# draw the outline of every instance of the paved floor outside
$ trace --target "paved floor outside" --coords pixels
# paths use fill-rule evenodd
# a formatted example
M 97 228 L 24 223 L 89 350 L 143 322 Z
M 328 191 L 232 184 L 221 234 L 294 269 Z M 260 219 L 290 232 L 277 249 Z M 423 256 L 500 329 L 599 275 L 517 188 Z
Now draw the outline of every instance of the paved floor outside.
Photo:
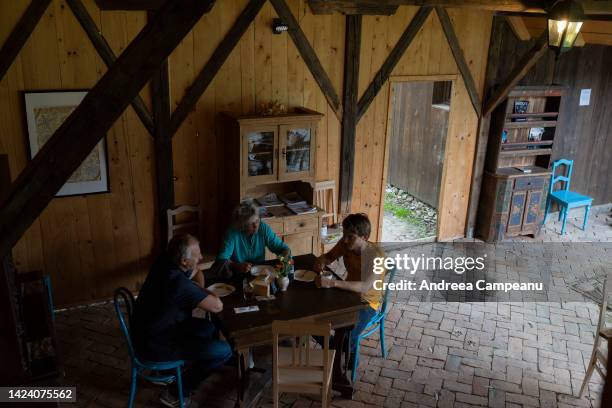
M 427 303 L 411 304 L 396 300 L 387 318 L 387 359 L 381 358 L 378 338 L 374 335 L 362 345 L 356 392 L 352 401 L 334 398 L 333 407 L 466 407 L 479 406 L 502 407 L 598 407 L 602 384 L 600 377 L 595 373 L 586 395 L 580 399 L 576 397 L 591 352 L 599 308 L 591 302 L 543 303 Z M 66 376 L 63 382 L 67 385 L 77 384 L 78 407 L 124 407 L 127 400 L 129 381 L 127 351 L 119 331 L 112 304 L 102 304 L 57 313 L 57 329 L 61 354 L 64 358 Z M 577 228 L 582 218 L 571 214 L 567 228 L 567 236 L 559 237 L 560 224 L 552 218 L 540 236 L 532 242 L 575 241 L 595 241 L 612 242 L 612 231 L 608 208 L 591 215 L 586 233 Z M 226 368 L 203 383 L 195 397 L 204 407 L 228 407 L 234 405 L 236 373 L 230 366 Z M 140 382 L 136 407 L 158 407 L 160 387 Z M 283 396 L 283 406 L 302 407 L 316 407 L 321 405 L 314 397 Z M 269 391 L 261 400 L 260 407 L 272 406 Z

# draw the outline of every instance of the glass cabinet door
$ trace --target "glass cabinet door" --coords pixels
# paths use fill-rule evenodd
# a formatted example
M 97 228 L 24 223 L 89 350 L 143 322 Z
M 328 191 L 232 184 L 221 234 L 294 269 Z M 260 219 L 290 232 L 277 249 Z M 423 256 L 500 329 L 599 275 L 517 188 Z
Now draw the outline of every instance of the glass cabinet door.
M 281 165 L 279 179 L 288 180 L 293 180 L 314 175 L 314 131 L 309 123 L 304 125 L 284 126 L 280 126 L 280 149 L 281 147 L 280 157 Z
M 275 155 L 276 151 L 276 127 L 260 128 L 254 129 L 246 129 L 244 132 L 244 144 L 246 149 L 244 163 L 245 167 L 243 171 L 248 180 L 256 180 L 259 182 L 271 180 L 275 180 L 277 172 L 277 161 Z

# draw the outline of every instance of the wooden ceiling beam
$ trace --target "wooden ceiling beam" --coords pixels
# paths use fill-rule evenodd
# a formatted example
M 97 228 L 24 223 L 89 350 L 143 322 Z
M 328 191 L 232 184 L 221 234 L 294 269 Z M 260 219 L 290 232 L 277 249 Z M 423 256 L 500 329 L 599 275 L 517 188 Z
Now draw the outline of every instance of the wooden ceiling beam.
M 546 0 L 309 0 L 309 4 L 315 9 L 329 11 L 329 10 L 350 13 L 358 7 L 365 9 L 372 9 L 403 5 L 414 6 L 437 6 L 447 8 L 467 8 L 505 12 L 520 12 L 537 13 L 541 14 L 545 13 L 551 2 Z M 586 14 L 605 14 L 612 15 L 612 1 L 590 0 L 581 1 Z
M 506 20 L 517 39 L 521 41 L 527 41 L 531 39 L 531 35 L 525 23 L 525 22 L 521 16 L 506 16 Z
M 95 0 L 96 3 L 101 10 L 119 10 L 130 11 L 141 10 L 153 11 L 159 9 L 163 5 L 166 0 Z
M 376 4 L 367 3 L 359 1 L 348 2 L 344 1 L 316 0 L 309 0 L 308 3 L 313 14 L 317 15 L 324 14 L 330 14 L 337 12 L 348 15 L 353 15 L 357 14 L 362 15 L 394 15 L 399 6 L 397 5 L 389 5 L 380 3 Z
M 423 25 L 433 8 L 425 7 L 421 7 L 414 16 L 391 51 L 365 91 L 359 101 L 357 109 L 357 122 L 361 119 L 376 96 L 391 74 L 393 70 Z
M 183 122 L 195 107 L 197 102 L 214 78 L 251 23 L 255 18 L 263 6 L 266 0 L 251 0 L 238 17 L 223 39 L 219 44 L 205 65 L 194 80 L 192 84 L 187 90 L 185 94 L 172 114 L 169 126 L 169 133 L 171 137 L 177 132 Z
M 45 12 L 52 0 L 32 0 L 32 1 L 10 34 L 0 50 L 0 82 L 8 70 Z
M 501 84 L 492 96 L 487 101 L 483 110 L 483 115 L 489 115 L 501 101 L 505 99 L 510 91 L 526 74 L 548 50 L 548 37 L 547 32 L 543 32 L 529 51 L 518 61 L 513 69 L 505 80 Z
M 81 0 L 66 0 L 73 13 L 88 37 L 100 57 L 108 68 L 112 66 L 116 61 L 116 57 L 110 46 L 105 39 L 101 32 L 83 4 Z M 154 135 L 154 125 L 152 116 L 141 97 L 138 94 L 135 99 L 131 102 L 132 107 L 144 126 L 148 131 L 150 135 Z
M 306 65 L 335 113 L 339 121 L 342 121 L 342 107 L 340 103 L 340 99 L 330 79 L 313 49 L 301 28 L 298 22 L 284 0 L 270 0 L 277 14 L 289 27 L 288 32 Z
M 160 10 L 156 17 L 147 24 L 119 57 L 115 63 L 88 93 L 83 100 L 27 165 L 12 185 L 8 197 L 0 206 L 0 254 L 8 254 L 21 237 L 52 199 L 58 191 L 107 132 L 142 88 L 159 68 L 162 63 L 203 15 L 211 9 L 214 0 L 183 0 L 167 2 Z
M 474 79 L 467 63 L 463 52 L 461 48 L 450 18 L 445 8 L 437 6 L 436 9 L 437 14 L 457 65 L 461 74 L 473 107 L 479 118 L 482 112 L 482 103 L 480 99 Z

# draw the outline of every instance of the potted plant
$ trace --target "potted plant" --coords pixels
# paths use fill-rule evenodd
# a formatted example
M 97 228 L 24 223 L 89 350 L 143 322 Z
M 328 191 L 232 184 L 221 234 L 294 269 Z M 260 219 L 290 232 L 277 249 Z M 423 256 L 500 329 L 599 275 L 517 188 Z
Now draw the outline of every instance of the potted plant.
M 276 264 L 277 280 L 277 285 L 281 291 L 286 291 L 289 284 L 289 275 L 291 268 L 293 264 L 293 259 L 289 255 L 285 256 L 279 256 Z

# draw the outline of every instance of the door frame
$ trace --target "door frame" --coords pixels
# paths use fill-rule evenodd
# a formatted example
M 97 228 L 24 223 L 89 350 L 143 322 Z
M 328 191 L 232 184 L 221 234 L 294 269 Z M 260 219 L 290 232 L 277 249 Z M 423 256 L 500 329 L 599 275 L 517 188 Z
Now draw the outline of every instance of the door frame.
M 450 124 L 453 116 L 453 105 L 456 99 L 454 90 L 458 79 L 458 74 L 438 74 L 434 75 L 402 75 L 390 76 L 387 82 L 388 91 L 387 114 L 387 121 L 384 140 L 385 146 L 383 160 L 383 169 L 380 194 L 378 228 L 377 234 L 379 242 L 382 235 L 385 193 L 388 171 L 389 146 L 391 137 L 390 132 L 392 126 L 393 114 L 393 110 L 394 84 L 405 82 L 421 82 L 426 81 L 430 82 L 445 81 L 449 81 L 452 83 L 451 88 L 451 97 L 448 124 Z M 436 236 L 435 240 L 438 241 L 440 229 L 440 218 L 441 210 L 440 206 L 443 186 L 446 178 L 447 166 L 448 143 L 449 139 L 447 130 L 445 144 L 440 192 L 438 196 L 438 218 L 436 228 Z

